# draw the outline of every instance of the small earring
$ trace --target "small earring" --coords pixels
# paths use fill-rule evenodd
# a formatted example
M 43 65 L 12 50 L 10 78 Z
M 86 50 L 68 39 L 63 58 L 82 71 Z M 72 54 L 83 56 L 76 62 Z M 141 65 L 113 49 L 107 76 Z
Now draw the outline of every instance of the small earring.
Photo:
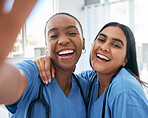
M 49 57 L 49 51 L 47 49 L 45 55 L 46 53 L 46 57 Z
M 83 49 L 82 52 L 84 55 L 86 53 L 86 49 Z

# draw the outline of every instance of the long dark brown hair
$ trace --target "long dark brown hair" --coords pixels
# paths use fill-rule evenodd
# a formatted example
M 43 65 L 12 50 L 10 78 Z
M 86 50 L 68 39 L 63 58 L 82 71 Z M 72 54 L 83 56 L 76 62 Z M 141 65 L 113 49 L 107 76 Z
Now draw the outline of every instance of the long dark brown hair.
M 123 30 L 124 33 L 126 37 L 127 41 L 126 57 L 128 61 L 126 65 L 125 66 L 125 67 L 127 70 L 128 71 L 134 76 L 135 76 L 140 83 L 142 85 L 143 85 L 148 88 L 148 83 L 145 82 L 140 79 L 138 67 L 137 61 L 136 48 L 135 38 L 132 32 L 128 26 L 121 24 L 117 22 L 111 22 L 107 24 L 98 32 L 98 33 L 94 41 L 97 39 L 101 31 L 107 27 L 111 26 L 115 26 L 118 27 Z M 90 57 L 90 59 L 90 64 L 92 68 L 91 59 Z

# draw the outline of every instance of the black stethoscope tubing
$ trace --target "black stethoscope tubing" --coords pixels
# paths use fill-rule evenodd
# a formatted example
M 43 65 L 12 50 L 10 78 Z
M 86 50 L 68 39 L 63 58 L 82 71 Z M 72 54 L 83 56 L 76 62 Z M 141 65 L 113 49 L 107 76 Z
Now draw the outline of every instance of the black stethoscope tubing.
M 38 98 L 31 102 L 29 106 L 27 114 L 27 118 L 30 118 L 31 112 L 31 110 L 35 103 L 40 102 L 44 105 L 45 105 L 46 109 L 46 118 L 49 118 L 49 106 L 47 102 L 43 99 L 43 85 L 44 85 L 42 81 L 39 89 L 39 94 Z M 90 99 L 91 92 L 94 81 L 97 76 L 97 73 L 93 76 L 90 87 L 88 95 L 87 102 L 85 100 L 84 93 L 81 86 L 79 81 L 73 72 L 72 74 L 74 77 L 80 89 L 81 94 L 86 108 L 86 114 L 87 112 L 88 106 Z M 109 87 L 112 82 L 112 81 L 115 77 L 119 71 L 117 71 L 112 77 L 107 87 L 104 97 L 103 101 L 102 114 L 102 118 L 106 117 L 105 116 L 105 112 L 106 98 Z
M 45 104 L 46 110 L 46 118 L 49 118 L 49 106 L 47 102 L 43 99 L 43 83 L 42 81 L 39 89 L 39 94 L 38 98 L 31 102 L 28 109 L 27 116 L 26 118 L 30 118 L 31 112 L 32 109 L 35 103 L 39 102 L 43 104 L 44 106 Z
M 109 83 L 105 92 L 104 98 L 103 101 L 102 114 L 102 118 L 105 118 L 105 110 L 106 102 L 106 98 L 109 87 L 113 80 L 116 76 L 117 74 L 120 70 L 120 68 L 112 77 Z M 94 81 L 97 76 L 97 74 L 96 72 L 91 81 L 91 83 L 88 95 L 86 107 L 88 110 L 88 105 L 90 100 L 91 92 Z
M 31 114 L 31 111 L 35 103 L 39 102 L 43 104 L 44 106 L 45 104 L 46 110 L 46 118 L 49 118 L 49 105 L 43 98 L 43 87 L 44 85 L 42 81 L 39 89 L 39 94 L 38 98 L 32 101 L 29 106 L 27 113 L 27 117 L 25 118 L 30 118 Z M 83 90 L 82 89 L 81 85 L 79 81 L 74 73 L 71 74 L 74 76 L 74 77 L 80 89 L 81 94 L 85 105 L 86 105 L 84 94 Z

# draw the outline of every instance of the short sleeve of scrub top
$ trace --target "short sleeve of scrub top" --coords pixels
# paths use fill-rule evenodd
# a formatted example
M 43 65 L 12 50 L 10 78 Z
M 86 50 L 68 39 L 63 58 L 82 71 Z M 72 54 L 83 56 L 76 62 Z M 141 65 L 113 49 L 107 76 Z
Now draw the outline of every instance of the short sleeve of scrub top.
M 67 97 L 65 95 L 54 77 L 52 80 L 48 85 L 44 85 L 43 90 L 43 97 L 49 105 L 49 117 L 52 118 L 85 118 L 86 116 L 86 111 L 84 102 L 78 85 L 76 82 L 74 77 L 72 75 L 71 79 L 72 83 L 72 87 Z M 35 99 L 38 97 L 39 89 L 40 84 L 41 82 L 37 68 L 34 62 L 33 61 L 29 61 L 27 60 L 17 64 L 18 67 L 24 71 L 27 77 L 28 81 L 27 89 L 26 90 L 18 102 L 12 105 L 6 106 L 9 111 L 11 112 L 10 115 L 11 118 L 26 118 L 27 111 L 30 103 Z M 31 118 L 42 118 L 46 117 L 46 113 L 45 106 L 44 106 L 39 103 L 37 103 L 32 110 L 32 114 L 33 114 Z M 87 93 L 88 83 L 85 79 L 81 79 L 79 76 L 78 78 L 83 89 L 84 93 Z
M 28 80 L 28 84 L 26 89 L 23 95 L 22 96 L 15 104 L 6 106 L 6 108 L 10 111 L 8 116 L 13 118 L 15 116 L 16 118 L 19 117 L 25 116 L 25 115 L 27 112 L 29 105 L 29 104 L 32 100 L 33 98 L 35 99 L 39 96 L 37 96 L 39 91 L 39 87 L 41 82 L 39 78 L 39 74 L 36 66 L 34 62 L 30 60 L 26 60 L 28 61 L 23 61 L 19 63 L 16 64 L 16 66 L 20 69 L 25 72 L 26 75 Z M 16 117 L 15 115 L 16 113 Z
M 78 74 L 78 76 L 85 79 L 90 83 L 91 83 L 91 81 L 97 73 L 96 72 L 95 70 L 86 70 L 88 71 L 84 71 Z
M 113 80 L 109 88 L 106 98 L 105 117 L 106 118 L 148 118 L 148 100 L 140 84 L 136 78 L 132 75 L 124 68 L 120 71 L 120 72 Z M 105 92 L 99 97 L 99 98 L 95 95 L 98 94 L 98 91 L 92 91 L 91 96 L 92 99 L 94 97 L 90 103 L 91 103 L 91 107 L 88 112 L 89 114 L 89 118 L 103 118 L 101 117 L 102 113 L 102 109 Z M 95 85 L 100 83 L 96 81 L 97 82 L 93 84 Z M 98 87 L 95 88 L 98 89 Z
M 110 96 L 108 100 L 109 107 L 111 111 L 111 116 L 115 118 L 121 117 L 124 118 L 148 118 L 148 100 L 141 85 L 137 79 L 132 75 L 124 68 L 123 68 L 118 75 L 114 80 L 111 86 L 110 87 L 110 91 L 108 95 Z

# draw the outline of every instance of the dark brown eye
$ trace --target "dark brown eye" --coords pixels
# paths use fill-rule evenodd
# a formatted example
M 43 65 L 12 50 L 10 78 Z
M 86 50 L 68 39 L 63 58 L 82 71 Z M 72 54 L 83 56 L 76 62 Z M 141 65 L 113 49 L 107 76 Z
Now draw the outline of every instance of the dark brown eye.
M 115 43 L 112 43 L 112 46 L 117 48 L 121 48 L 119 44 Z
M 73 36 L 72 37 L 77 35 L 77 33 L 75 32 L 69 32 L 69 36 Z
M 97 40 L 101 42 L 105 42 L 106 40 L 102 38 L 98 38 Z
M 54 39 L 58 37 L 58 35 L 52 35 L 50 36 L 51 40 L 53 37 Z

